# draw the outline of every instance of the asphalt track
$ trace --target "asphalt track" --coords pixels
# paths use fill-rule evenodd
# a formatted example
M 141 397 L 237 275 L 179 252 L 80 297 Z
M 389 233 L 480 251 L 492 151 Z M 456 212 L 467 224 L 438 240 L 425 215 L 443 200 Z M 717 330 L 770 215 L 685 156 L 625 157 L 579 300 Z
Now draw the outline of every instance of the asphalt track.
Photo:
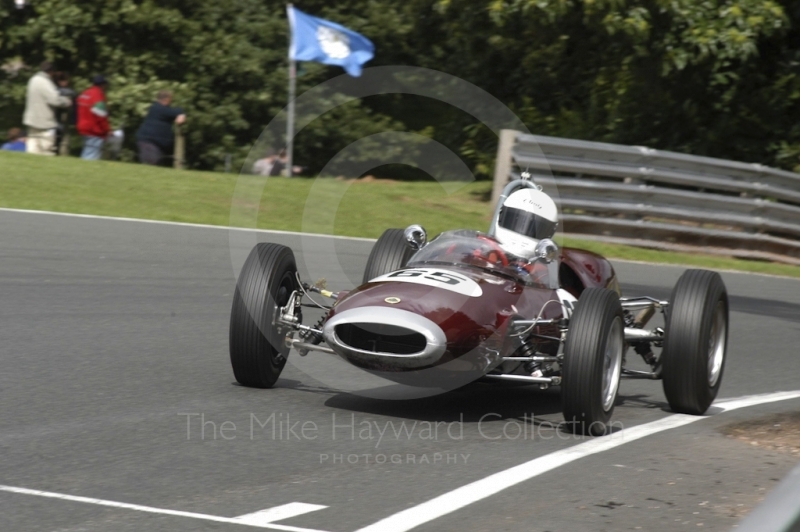
M 560 419 L 558 392 L 476 385 L 435 397 L 402 401 L 377 400 L 341 391 L 359 378 L 336 359 L 294 359 L 273 390 L 253 390 L 234 385 L 227 354 L 227 329 L 236 265 L 256 238 L 293 247 L 306 278 L 326 276 L 332 290 L 358 284 L 372 242 L 270 233 L 235 232 L 232 262 L 229 232 L 222 229 L 0 211 L 0 531 L 248 530 L 247 523 L 285 530 L 355 531 L 459 489 L 538 458 L 550 469 L 424 523 L 413 530 L 465 531 L 729 529 L 795 466 L 796 457 L 747 446 L 723 436 L 718 429 L 729 422 L 800 408 L 797 398 L 718 413 L 558 465 L 552 460 L 586 441 L 552 428 Z M 729 356 L 720 398 L 800 389 L 800 280 L 724 272 L 732 306 Z M 624 381 L 614 418 L 625 430 L 671 421 L 659 382 Z M 682 268 L 616 262 L 625 294 L 668 295 Z M 389 428 L 379 442 L 376 427 Z

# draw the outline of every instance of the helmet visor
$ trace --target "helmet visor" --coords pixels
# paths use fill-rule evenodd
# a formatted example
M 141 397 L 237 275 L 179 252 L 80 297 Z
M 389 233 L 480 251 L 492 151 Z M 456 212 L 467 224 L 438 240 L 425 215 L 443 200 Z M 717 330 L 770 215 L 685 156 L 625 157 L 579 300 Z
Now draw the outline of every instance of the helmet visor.
M 506 229 L 535 239 L 552 238 L 555 233 L 557 223 L 537 215 L 531 212 L 520 209 L 508 207 L 503 207 L 500 213 L 498 222 L 500 226 Z

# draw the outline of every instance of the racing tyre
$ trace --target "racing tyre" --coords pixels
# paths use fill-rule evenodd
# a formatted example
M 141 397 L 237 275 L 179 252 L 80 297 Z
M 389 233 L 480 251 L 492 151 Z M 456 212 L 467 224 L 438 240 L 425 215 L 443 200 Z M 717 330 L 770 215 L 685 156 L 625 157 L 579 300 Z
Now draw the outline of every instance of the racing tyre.
M 363 278 L 362 283 L 366 283 L 374 278 L 399 269 L 403 268 L 415 251 L 409 246 L 405 239 L 403 229 L 387 229 L 378 240 L 374 246 L 369 256 Z
M 618 293 L 602 288 L 588 288 L 582 292 L 571 318 L 564 350 L 561 393 L 564 419 L 572 424 L 574 432 L 589 435 L 601 435 L 607 433 L 609 421 L 613 412 L 618 391 L 625 345 L 623 315 Z
M 285 364 L 289 349 L 284 344 L 285 331 L 280 331 L 273 322 L 281 307 L 286 305 L 293 291 L 299 288 L 296 274 L 297 268 L 292 250 L 282 245 L 267 243 L 259 243 L 251 251 L 244 264 L 237 282 L 232 305 L 229 338 L 230 359 L 236 380 L 245 387 L 270 388 L 275 384 Z
M 714 400 L 720 387 L 726 356 L 728 328 L 728 298 L 726 288 L 718 273 L 705 270 L 687 270 L 682 274 L 673 290 L 667 314 L 665 339 L 661 357 L 663 386 L 666 397 L 672 410 L 676 412 L 697 415 L 703 414 Z

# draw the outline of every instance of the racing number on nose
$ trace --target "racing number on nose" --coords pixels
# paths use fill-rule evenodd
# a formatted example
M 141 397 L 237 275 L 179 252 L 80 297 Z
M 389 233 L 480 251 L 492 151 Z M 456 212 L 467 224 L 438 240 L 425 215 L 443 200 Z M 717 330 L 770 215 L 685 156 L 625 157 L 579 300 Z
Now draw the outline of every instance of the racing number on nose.
M 445 284 L 454 285 L 460 284 L 464 279 L 449 273 L 439 271 L 429 272 L 425 270 L 403 270 L 390 274 L 388 278 L 411 277 L 418 277 L 422 276 L 422 278 L 441 282 Z

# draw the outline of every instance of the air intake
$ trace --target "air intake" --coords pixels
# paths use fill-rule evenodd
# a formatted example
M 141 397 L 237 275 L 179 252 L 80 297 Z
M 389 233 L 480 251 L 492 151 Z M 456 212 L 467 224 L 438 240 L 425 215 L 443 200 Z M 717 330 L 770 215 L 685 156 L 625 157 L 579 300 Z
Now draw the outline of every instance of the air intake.
M 409 355 L 421 353 L 426 349 L 427 343 L 425 336 L 413 330 L 403 327 L 394 325 L 373 323 L 343 323 L 335 327 L 336 334 L 341 343 L 361 351 L 399 355 Z
M 384 306 L 362 306 L 338 312 L 326 322 L 323 328 L 323 336 L 327 344 L 339 355 L 360 368 L 401 371 L 427 367 L 437 362 L 446 351 L 447 343 L 445 334 L 437 324 L 423 316 L 401 309 Z

